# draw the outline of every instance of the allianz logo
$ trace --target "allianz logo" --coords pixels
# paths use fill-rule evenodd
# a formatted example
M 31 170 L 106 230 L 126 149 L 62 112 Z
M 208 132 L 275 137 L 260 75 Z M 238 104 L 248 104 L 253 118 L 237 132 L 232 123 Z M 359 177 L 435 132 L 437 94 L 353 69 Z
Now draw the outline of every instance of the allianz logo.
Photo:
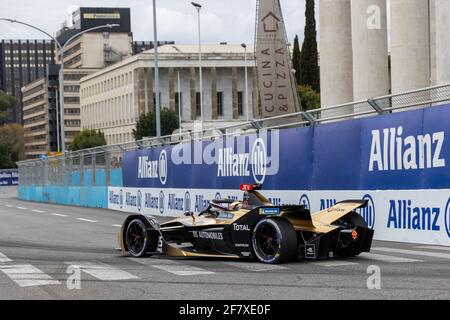
M 403 126 L 395 128 L 388 128 L 381 130 L 373 130 L 369 164 L 369 172 L 380 171 L 412 170 L 436 168 L 441 168 L 446 166 L 446 161 L 441 155 L 445 139 L 445 132 L 438 132 L 422 135 L 403 137 Z
M 412 200 L 401 199 L 399 200 L 389 200 L 389 210 L 387 224 L 387 228 L 394 229 L 433 231 L 441 231 L 441 226 L 439 223 L 439 219 L 441 215 L 441 208 L 437 207 L 415 206 Z M 447 204 L 444 220 L 446 225 L 447 233 L 449 233 L 448 226 L 448 221 L 449 217 L 448 212 L 448 202 Z
M 168 203 L 167 207 L 169 210 L 184 211 L 182 212 L 190 211 L 190 204 L 191 200 L 190 199 L 190 193 L 186 192 L 183 198 L 178 196 L 174 193 L 169 193 L 168 196 Z
M 220 148 L 218 150 L 217 173 L 217 177 L 249 177 L 253 175 L 255 182 L 262 184 L 265 179 L 268 160 L 265 142 L 262 138 L 258 138 L 254 142 L 250 153 L 235 153 L 232 147 Z
M 165 185 L 167 180 L 167 169 L 168 167 L 167 154 L 166 150 L 162 150 L 158 160 L 149 160 L 149 156 L 139 156 L 138 161 L 138 179 L 160 179 L 161 184 Z

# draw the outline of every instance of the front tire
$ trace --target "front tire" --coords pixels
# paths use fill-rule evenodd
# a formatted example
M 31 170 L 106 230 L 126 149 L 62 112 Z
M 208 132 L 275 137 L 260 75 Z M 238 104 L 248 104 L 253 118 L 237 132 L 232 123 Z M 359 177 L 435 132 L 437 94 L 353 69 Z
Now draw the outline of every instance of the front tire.
M 158 243 L 158 239 L 149 231 L 145 223 L 142 219 L 136 218 L 129 223 L 126 229 L 125 236 L 125 241 L 128 251 L 132 256 L 137 257 L 141 257 L 149 255 L 148 252 L 152 252 L 156 251 Z
M 293 259 L 297 251 L 297 235 L 291 223 L 284 219 L 264 218 L 257 223 L 253 231 L 252 238 L 252 248 L 255 255 L 259 260 L 261 262 L 269 264 L 275 264 L 289 261 Z

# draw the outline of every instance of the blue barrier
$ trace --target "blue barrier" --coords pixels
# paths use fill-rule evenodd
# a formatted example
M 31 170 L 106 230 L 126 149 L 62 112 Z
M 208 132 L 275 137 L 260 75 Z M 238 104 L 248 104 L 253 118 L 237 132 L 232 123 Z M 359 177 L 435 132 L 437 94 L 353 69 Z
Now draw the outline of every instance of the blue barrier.
M 0 170 L 0 186 L 7 186 L 18 185 L 18 173 L 17 169 L 6 169 L 4 170 Z
M 450 127 L 447 120 L 450 116 L 450 105 L 430 108 L 316 126 L 260 132 L 255 134 L 223 138 L 212 141 L 194 142 L 171 146 L 129 151 L 124 153 L 123 174 L 124 187 L 141 188 L 222 189 L 234 189 L 242 183 L 259 182 L 268 190 L 406 190 L 450 188 L 450 146 L 444 139 L 450 135 Z

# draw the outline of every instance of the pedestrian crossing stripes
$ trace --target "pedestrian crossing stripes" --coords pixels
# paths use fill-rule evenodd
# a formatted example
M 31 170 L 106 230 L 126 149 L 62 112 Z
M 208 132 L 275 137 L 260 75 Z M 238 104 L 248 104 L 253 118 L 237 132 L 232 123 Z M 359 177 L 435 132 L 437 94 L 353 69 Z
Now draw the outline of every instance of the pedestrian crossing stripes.
M 123 280 L 138 279 L 138 277 L 128 272 L 102 263 L 86 262 L 66 262 L 66 264 L 74 268 L 78 268 L 82 271 L 100 280 L 107 281 L 114 281 Z
M 423 262 L 423 260 L 412 259 L 408 258 L 392 256 L 379 254 L 371 253 L 365 253 L 359 256 L 360 259 L 378 261 L 390 263 L 406 263 Z
M 29 264 L 21 264 L 19 265 L 0 265 L 0 270 L 5 274 L 12 280 L 21 287 L 41 286 L 46 285 L 56 285 L 61 283 L 54 279 L 49 275 L 43 272 L 39 269 Z
M 357 257 L 350 259 L 334 259 L 319 261 L 310 261 L 281 265 L 274 265 L 245 261 L 233 261 L 201 262 L 201 266 L 191 260 L 152 257 L 139 259 L 130 257 L 125 260 L 144 266 L 148 266 L 148 273 L 157 270 L 177 276 L 207 276 L 229 272 L 249 272 L 263 274 L 277 272 L 289 272 L 293 274 L 300 272 L 304 266 L 315 266 L 325 268 L 341 268 L 363 266 L 374 261 L 388 264 L 419 263 L 423 262 L 426 257 L 450 259 L 450 254 L 446 252 L 445 247 L 421 246 L 425 250 L 411 250 L 398 248 L 380 247 L 372 248 L 372 252 L 364 253 Z M 0 275 L 4 274 L 21 287 L 29 287 L 64 284 L 61 279 L 68 276 L 62 271 L 60 277 L 45 273 L 46 269 L 41 269 L 26 262 L 16 263 L 11 258 L 0 252 Z M 99 280 L 106 281 L 137 280 L 141 278 L 132 273 L 111 265 L 97 261 L 69 261 L 63 263 L 68 267 L 77 268 L 83 273 Z M 136 265 L 131 265 L 129 270 L 136 270 Z M 142 269 L 138 271 L 141 277 Z M 416 245 L 415 249 L 421 249 Z
M 131 258 L 130 260 L 162 270 L 179 276 L 183 276 L 206 275 L 210 275 L 215 274 L 215 272 L 182 263 L 174 260 L 164 259 L 145 259 Z
M 0 252 L 0 263 L 2 263 L 11 262 L 12 260 L 5 255 Z
M 437 258 L 450 259 L 450 253 L 435 252 L 427 251 L 421 251 L 402 249 L 393 248 L 381 247 L 375 247 L 377 248 L 372 248 L 372 250 L 393 253 L 397 253 L 409 255 L 414 255 L 430 257 Z
M 422 249 L 438 250 L 443 251 L 450 251 L 450 247 L 434 246 L 415 246 L 415 248 Z
M 359 263 L 342 260 L 325 260 L 323 261 L 311 262 L 311 264 L 324 267 L 336 267 L 349 266 L 358 265 Z
M 285 270 L 289 270 L 289 268 L 285 266 L 279 265 L 264 264 L 252 262 L 223 262 L 223 264 L 234 267 L 240 269 L 246 270 L 252 272 L 274 271 Z

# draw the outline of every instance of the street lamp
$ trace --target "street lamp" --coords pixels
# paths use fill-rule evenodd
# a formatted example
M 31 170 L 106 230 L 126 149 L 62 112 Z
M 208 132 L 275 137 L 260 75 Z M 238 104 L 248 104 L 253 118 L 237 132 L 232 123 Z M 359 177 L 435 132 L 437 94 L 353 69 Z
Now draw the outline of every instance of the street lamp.
M 244 48 L 244 54 L 245 72 L 245 92 L 246 110 L 246 117 L 247 123 L 249 120 L 249 105 L 248 86 L 248 76 L 247 57 L 247 46 L 244 42 L 240 45 Z
M 182 114 L 181 110 L 182 106 L 181 101 L 181 89 L 180 72 L 180 68 L 178 68 L 177 71 L 177 78 L 178 96 L 178 108 L 179 124 L 180 140 L 181 142 L 182 134 Z
M 159 71 L 158 48 L 157 28 L 156 11 L 156 0 L 153 0 L 153 20 L 154 42 L 154 57 L 155 79 L 155 99 L 156 104 L 155 108 L 156 116 L 156 131 L 158 139 L 161 135 L 161 130 L 160 107 L 160 98 L 159 94 L 160 90 L 159 75 Z
M 107 24 L 87 29 L 76 34 L 70 38 L 62 46 L 56 38 L 45 31 L 33 25 L 14 19 L 0 18 L 1 20 L 24 25 L 36 30 L 46 35 L 54 41 L 58 47 L 60 51 L 61 61 L 61 65 L 59 75 L 59 80 L 60 92 L 59 97 L 60 103 L 60 107 L 59 111 L 61 119 L 60 118 L 61 144 L 61 148 L 64 153 L 65 151 L 65 140 L 64 117 L 64 51 L 66 47 L 72 40 L 81 35 L 85 33 L 104 28 L 112 28 L 120 26 L 119 24 Z
M 200 116 L 201 124 L 201 134 L 203 137 L 203 119 L 204 115 L 203 108 L 203 91 L 202 70 L 202 64 L 201 43 L 201 32 L 200 15 L 200 11 L 202 7 L 199 3 L 192 2 L 191 3 L 197 11 L 198 15 L 198 36 L 199 56 L 199 76 L 200 104 L 200 110 L 201 118 Z

